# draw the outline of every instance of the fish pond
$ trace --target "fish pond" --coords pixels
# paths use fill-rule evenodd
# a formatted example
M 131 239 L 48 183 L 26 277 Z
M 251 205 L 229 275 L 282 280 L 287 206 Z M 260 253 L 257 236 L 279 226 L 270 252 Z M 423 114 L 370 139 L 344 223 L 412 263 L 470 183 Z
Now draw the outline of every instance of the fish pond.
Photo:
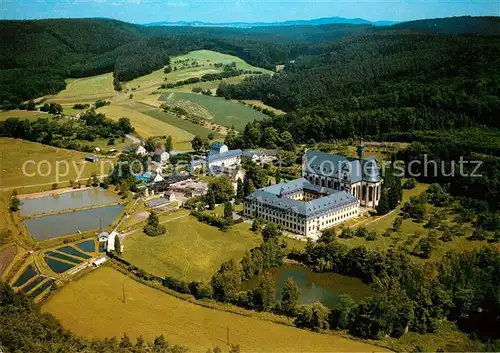
M 50 269 L 56 273 L 62 273 L 70 269 L 75 266 L 64 262 L 60 261 L 47 257 L 45 257 L 45 261 L 50 268 Z
M 76 244 L 77 247 L 81 250 L 85 252 L 91 253 L 95 252 L 95 244 L 94 240 L 88 240 Z
M 358 301 L 373 294 L 370 286 L 364 283 L 359 279 L 330 272 L 326 273 L 318 273 L 311 271 L 308 267 L 296 265 L 285 265 L 278 268 L 274 268 L 266 270 L 274 277 L 276 292 L 276 300 L 280 300 L 282 291 L 285 283 L 288 278 L 293 278 L 299 287 L 300 291 L 299 303 L 302 304 L 312 303 L 318 301 L 330 308 L 334 307 L 338 300 L 339 294 L 349 294 L 354 300 Z M 260 283 L 262 276 L 255 276 L 241 285 L 245 291 L 256 288 Z
M 31 265 L 28 265 L 26 269 L 24 271 L 16 281 L 13 285 L 15 287 L 19 287 L 23 285 L 32 278 L 37 275 L 37 273 Z
M 110 191 L 102 188 L 92 188 L 94 189 L 81 190 L 68 192 L 50 196 L 22 200 L 20 215 L 24 217 L 36 214 L 62 211 L 109 204 L 119 202 L 120 199 L 117 195 Z
M 32 299 L 34 299 L 43 292 L 49 287 L 54 284 L 54 281 L 52 280 L 48 280 L 42 284 L 37 288 L 30 293 L 29 296 Z
M 39 241 L 50 239 L 65 235 L 77 233 L 78 231 L 83 232 L 111 225 L 120 214 L 125 206 L 121 205 L 113 205 L 98 208 L 52 215 L 24 220 L 25 225 L 33 237 Z
M 70 246 L 66 246 L 64 247 L 59 248 L 55 249 L 60 252 L 61 252 L 74 256 L 84 259 L 88 259 L 92 257 L 79 251 Z

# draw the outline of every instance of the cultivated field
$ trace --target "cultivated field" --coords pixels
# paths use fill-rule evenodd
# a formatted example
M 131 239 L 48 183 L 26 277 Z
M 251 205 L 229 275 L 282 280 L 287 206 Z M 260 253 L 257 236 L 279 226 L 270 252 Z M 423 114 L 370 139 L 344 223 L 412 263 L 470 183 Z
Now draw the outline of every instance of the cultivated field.
M 0 183 L 2 189 L 10 189 L 23 186 L 45 184 L 49 185 L 57 181 L 55 173 L 56 162 L 61 162 L 60 167 L 61 174 L 68 172 L 66 176 L 61 175 L 61 181 L 75 180 L 81 169 L 81 178 L 87 178 L 95 171 L 99 176 L 101 163 L 89 163 L 84 161 L 85 153 L 44 145 L 38 143 L 8 138 L 0 138 L 0 154 L 1 158 Z M 62 162 L 66 161 L 70 166 L 69 170 L 66 170 Z M 109 163 L 104 169 L 105 173 L 110 170 Z M 23 165 L 28 161 L 25 167 L 26 175 L 23 171 Z
M 236 225 L 226 232 L 222 232 L 216 228 L 197 221 L 193 216 L 185 216 L 180 218 L 164 223 L 168 233 L 157 237 L 150 237 L 141 232 L 134 233 L 124 240 L 124 251 L 123 258 L 140 268 L 159 276 L 171 276 L 188 280 L 208 281 L 219 268 L 221 263 L 232 258 L 239 260 L 246 251 L 260 244 L 261 238 L 249 230 L 249 225 L 245 223 Z
M 88 337 L 102 337 L 121 336 L 125 333 L 130 337 L 142 336 L 151 341 L 156 335 L 163 334 L 168 342 L 188 346 L 190 352 L 206 352 L 208 348 L 218 346 L 227 351 L 227 332 L 229 328 L 229 340 L 231 344 L 239 344 L 243 352 L 323 352 L 327 351 L 348 352 L 364 352 L 385 351 L 379 347 L 333 335 L 320 334 L 262 320 L 255 317 L 249 317 L 203 307 L 177 298 L 139 283 L 109 267 L 102 267 L 74 282 L 68 284 L 57 292 L 42 306 L 42 311 L 54 314 L 64 327 L 70 329 L 77 334 Z M 127 299 L 123 302 L 123 290 Z
M 132 124 L 135 128 L 137 134 L 143 138 L 154 136 L 160 136 L 169 135 L 171 136 L 176 150 L 180 150 L 178 144 L 183 144 L 190 143 L 194 136 L 188 132 L 142 113 L 134 109 L 128 105 L 110 105 L 99 108 L 98 111 L 104 114 L 108 117 L 115 120 L 125 117 L 129 118 Z
M 206 119 L 211 120 L 215 123 L 228 127 L 234 126 L 236 130 L 242 131 L 248 122 L 264 119 L 266 116 L 260 112 L 253 109 L 243 104 L 229 101 L 219 97 L 211 97 L 200 94 L 176 92 L 177 93 L 161 95 L 160 99 L 171 105 L 181 107 L 191 113 Z
M 166 123 L 172 125 L 189 133 L 193 135 L 198 135 L 206 137 L 208 134 L 213 133 L 216 137 L 220 137 L 222 135 L 216 131 L 212 130 L 208 128 L 173 115 L 159 110 L 150 109 L 143 112 L 143 113 L 153 118 Z

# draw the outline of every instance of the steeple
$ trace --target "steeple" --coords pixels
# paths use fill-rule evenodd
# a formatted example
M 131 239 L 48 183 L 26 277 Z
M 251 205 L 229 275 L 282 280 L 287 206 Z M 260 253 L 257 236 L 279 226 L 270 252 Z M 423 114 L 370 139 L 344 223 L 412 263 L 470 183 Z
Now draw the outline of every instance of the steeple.
M 362 160 L 364 159 L 364 155 L 365 147 L 362 140 L 361 138 L 357 147 L 357 155 L 360 160 Z

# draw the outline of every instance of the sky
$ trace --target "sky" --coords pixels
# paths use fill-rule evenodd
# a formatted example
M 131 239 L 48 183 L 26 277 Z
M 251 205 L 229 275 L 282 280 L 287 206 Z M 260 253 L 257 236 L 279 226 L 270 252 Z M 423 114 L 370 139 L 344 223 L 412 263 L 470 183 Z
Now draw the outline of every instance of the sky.
M 468 15 L 475 16 L 500 16 L 500 0 L 335 0 L 44 0 L 0 0 L 0 19 L 20 19 L 104 17 L 140 24 L 162 21 L 196 21 L 219 22 L 268 22 L 329 17 L 363 18 L 372 21 L 382 20 L 403 21 L 418 19 Z

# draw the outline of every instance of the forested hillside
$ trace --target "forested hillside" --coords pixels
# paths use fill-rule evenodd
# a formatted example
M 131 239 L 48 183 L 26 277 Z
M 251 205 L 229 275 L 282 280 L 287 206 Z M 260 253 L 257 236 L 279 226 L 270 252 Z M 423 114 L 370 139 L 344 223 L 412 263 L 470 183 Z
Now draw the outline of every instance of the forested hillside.
M 55 20 L 0 21 L 0 109 L 9 109 L 17 106 L 23 101 L 43 95 L 56 93 L 65 87 L 64 78 L 89 76 L 114 71 L 115 80 L 124 81 L 152 72 L 168 63 L 170 56 L 198 49 L 208 49 L 238 56 L 253 65 L 274 70 L 276 64 L 284 64 L 301 56 L 317 55 L 320 62 L 335 62 L 342 70 L 333 67 L 325 73 L 320 70 L 306 74 L 313 80 L 320 76 L 338 75 L 343 80 L 347 78 L 346 87 L 367 73 L 368 80 L 374 74 L 400 74 L 420 68 L 415 64 L 423 64 L 421 56 L 408 64 L 406 57 L 414 54 L 411 46 L 403 57 L 398 52 L 397 47 L 406 41 L 400 37 L 400 32 L 429 30 L 430 22 L 414 22 L 393 27 L 378 27 L 367 25 L 337 24 L 313 26 L 294 26 L 260 27 L 244 29 L 230 28 L 206 28 L 153 26 L 147 27 L 106 19 L 53 19 Z M 462 28 L 473 28 L 472 34 L 491 35 L 498 32 L 498 20 L 487 18 L 456 18 L 452 24 Z M 310 105 L 322 97 L 315 88 L 313 97 L 297 98 L 298 102 L 280 102 L 288 97 L 269 98 L 274 104 L 293 108 Z M 371 68 L 373 61 L 372 55 L 379 49 L 387 51 L 386 56 L 394 56 L 383 61 L 387 65 L 394 65 L 397 58 L 398 68 L 388 71 L 382 67 Z M 424 62 L 433 59 L 426 67 L 428 69 L 439 63 L 444 51 L 437 47 L 426 48 Z M 306 65 L 316 66 L 308 57 L 297 64 L 297 69 Z M 319 89 L 339 89 L 332 83 L 319 84 Z M 436 27 L 438 32 L 450 26 L 447 21 L 441 26 Z M 294 83 L 303 80 L 303 76 L 293 76 Z M 346 37 L 347 41 L 336 44 L 331 43 Z M 395 38 L 387 41 L 388 33 L 392 33 Z M 430 38 L 417 39 L 417 43 L 424 41 Z M 437 56 L 431 51 L 438 48 Z M 367 51 L 359 58 L 360 51 Z M 310 81 L 310 85 L 316 85 L 316 81 Z M 337 94 L 345 93 L 344 89 Z M 287 80 L 284 84 L 292 83 Z

